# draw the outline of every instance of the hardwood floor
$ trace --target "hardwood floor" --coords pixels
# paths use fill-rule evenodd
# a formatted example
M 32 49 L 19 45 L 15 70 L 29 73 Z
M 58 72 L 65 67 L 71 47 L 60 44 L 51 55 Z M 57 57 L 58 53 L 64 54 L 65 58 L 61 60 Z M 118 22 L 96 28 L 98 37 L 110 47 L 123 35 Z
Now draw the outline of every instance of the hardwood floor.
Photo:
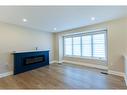
M 123 78 L 118 76 L 101 74 L 100 72 L 103 70 L 101 70 L 92 68 L 76 65 L 64 63 L 64 64 L 59 65 L 57 64 L 52 64 L 49 66 L 44 67 L 30 71 L 20 74 L 13 76 L 13 75 L 6 77 L 0 79 L 0 89 L 126 89 L 125 82 Z

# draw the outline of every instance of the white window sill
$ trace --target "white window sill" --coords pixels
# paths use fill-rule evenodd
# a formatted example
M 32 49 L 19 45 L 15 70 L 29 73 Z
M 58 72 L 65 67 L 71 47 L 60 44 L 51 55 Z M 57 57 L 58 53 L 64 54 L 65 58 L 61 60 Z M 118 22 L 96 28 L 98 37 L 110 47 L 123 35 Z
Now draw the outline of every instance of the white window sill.
M 78 56 L 72 56 L 66 55 L 63 57 L 68 57 L 75 58 L 79 58 L 83 59 L 94 60 L 103 61 L 103 62 L 107 61 L 107 60 L 100 58 L 94 57 L 90 57 Z

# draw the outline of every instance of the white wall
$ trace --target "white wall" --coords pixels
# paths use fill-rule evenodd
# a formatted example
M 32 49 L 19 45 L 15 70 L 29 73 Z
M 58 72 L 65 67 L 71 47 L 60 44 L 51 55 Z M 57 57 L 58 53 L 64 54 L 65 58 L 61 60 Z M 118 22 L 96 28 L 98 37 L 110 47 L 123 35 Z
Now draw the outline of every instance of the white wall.
M 52 33 L 50 33 L 42 31 L 35 30 L 27 28 L 14 25 L 4 23 L 0 23 L 0 73 L 7 71 L 4 68 L 4 67 L 7 63 L 10 66 L 14 65 L 13 64 L 13 55 L 11 53 L 14 51 L 27 51 L 34 50 L 36 46 L 37 47 L 41 50 L 50 50 L 50 62 L 53 58 L 53 53 L 52 55 L 53 51 L 52 44 L 53 39 L 52 37 Z M 11 68 L 12 70 L 12 67 Z

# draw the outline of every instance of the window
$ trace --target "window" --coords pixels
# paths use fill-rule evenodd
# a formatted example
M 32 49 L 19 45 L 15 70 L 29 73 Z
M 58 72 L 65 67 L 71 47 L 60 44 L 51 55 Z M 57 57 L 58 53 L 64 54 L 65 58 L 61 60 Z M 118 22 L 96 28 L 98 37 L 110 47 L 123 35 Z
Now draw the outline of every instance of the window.
M 101 30 L 103 31 L 90 32 L 77 34 L 66 36 L 64 36 L 64 56 L 69 56 L 67 55 L 72 56 L 87 57 L 93 58 L 97 58 L 106 60 L 106 30 Z

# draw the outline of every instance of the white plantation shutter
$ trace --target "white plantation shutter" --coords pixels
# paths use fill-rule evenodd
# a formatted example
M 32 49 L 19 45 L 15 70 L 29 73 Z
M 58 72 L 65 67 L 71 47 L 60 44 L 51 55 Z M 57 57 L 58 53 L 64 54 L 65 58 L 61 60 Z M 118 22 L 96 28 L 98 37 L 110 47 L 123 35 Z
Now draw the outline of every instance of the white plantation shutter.
M 92 52 L 91 43 L 91 35 L 87 35 L 89 36 L 82 36 L 82 56 L 88 56 L 88 57 L 92 56 Z
M 64 49 L 65 53 L 64 51 L 65 55 L 72 55 L 72 38 L 71 37 L 69 38 L 64 38 L 64 47 L 65 51 Z
M 73 37 L 73 55 L 78 56 L 82 55 L 81 54 L 81 37 Z
M 65 55 L 78 56 L 86 57 L 95 58 L 93 59 L 97 58 L 106 60 L 106 39 L 107 41 L 106 36 L 106 30 L 104 30 L 100 31 L 91 32 L 76 34 L 67 36 L 68 37 L 64 37 L 64 55 L 67 56 Z
M 105 34 L 96 34 L 94 35 L 93 36 L 93 57 L 105 58 Z

